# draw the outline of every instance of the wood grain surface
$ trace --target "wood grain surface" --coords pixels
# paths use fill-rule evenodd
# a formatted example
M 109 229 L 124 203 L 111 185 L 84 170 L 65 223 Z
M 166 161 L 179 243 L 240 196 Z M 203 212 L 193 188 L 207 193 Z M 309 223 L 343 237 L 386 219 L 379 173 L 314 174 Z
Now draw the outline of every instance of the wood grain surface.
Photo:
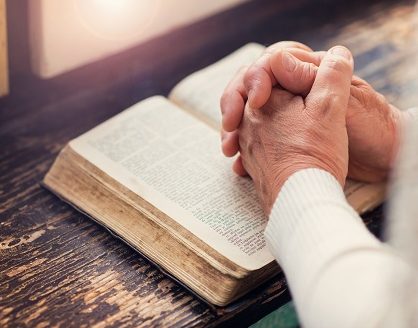
M 250 2 L 189 27 L 183 28 L 133 49 L 50 80 L 39 80 L 30 73 L 27 39 L 27 23 L 18 19 L 27 9 L 27 0 L 13 0 L 8 11 L 9 17 L 12 93 L 0 101 L 0 327 L 103 327 L 157 327 L 248 326 L 289 299 L 284 277 L 280 275 L 237 302 L 225 308 L 214 308 L 203 302 L 108 232 L 43 189 L 39 184 L 58 152 L 68 141 L 138 101 L 155 94 L 166 94 L 181 78 L 219 59 L 245 43 L 253 41 L 268 45 L 278 40 L 297 39 L 318 50 L 340 43 L 348 46 L 354 51 L 357 72 L 402 109 L 417 104 L 418 89 L 416 63 L 418 53 L 414 30 L 417 24 L 412 1 L 323 1 L 319 7 L 317 2 L 262 0 Z M 383 214 L 382 206 L 364 217 L 371 230 L 380 236 Z

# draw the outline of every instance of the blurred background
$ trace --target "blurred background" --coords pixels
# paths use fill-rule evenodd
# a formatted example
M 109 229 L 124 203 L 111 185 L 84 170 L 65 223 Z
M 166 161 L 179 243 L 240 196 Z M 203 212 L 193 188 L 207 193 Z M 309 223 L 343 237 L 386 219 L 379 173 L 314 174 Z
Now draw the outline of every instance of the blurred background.
M 180 26 L 190 24 L 198 20 L 241 3 L 246 0 L 225 0 L 203 1 L 181 0 L 174 1 L 158 0 L 65 0 L 58 1 L 50 0 L 31 0 L 28 7 L 32 66 L 37 75 L 44 77 L 52 77 L 64 72 L 127 49 L 131 48 L 152 38 L 168 32 Z
M 0 42 L 3 54 L 0 58 L 1 94 L 7 94 L 8 89 L 20 93 L 30 78 L 49 79 L 64 76 L 63 82 L 72 83 L 74 88 L 82 88 L 88 81 L 93 87 L 99 83 L 114 83 L 115 76 L 121 79 L 140 75 L 139 71 L 154 70 L 157 60 L 166 60 L 166 69 L 171 70 L 177 56 L 192 56 L 192 51 L 198 51 L 191 59 L 189 67 L 182 69 L 183 73 L 189 73 L 227 54 L 247 42 L 254 41 L 267 45 L 282 39 L 300 39 L 313 47 L 326 47 L 337 42 L 346 43 L 358 55 L 363 54 L 377 44 L 376 51 L 366 55 L 368 61 L 392 54 L 392 50 L 405 51 L 407 43 L 411 49 L 416 42 L 411 40 L 416 21 L 411 13 L 402 12 L 403 7 L 413 8 L 413 1 L 400 1 L 392 11 L 395 1 L 355 1 L 350 4 L 340 0 L 324 0 L 320 1 L 298 0 L 291 1 L 241 0 L 194 1 L 188 0 L 60 0 L 0 0 Z M 367 23 L 365 16 L 373 11 L 376 19 Z M 164 85 L 159 91 L 163 93 L 170 87 Z M 105 67 L 106 72 L 98 71 L 101 64 Z M 357 27 L 353 22 L 357 20 Z
M 309 44 L 315 45 L 315 37 L 307 39 L 304 35 L 314 34 L 305 27 L 318 27 L 325 24 L 333 24 L 333 29 L 361 9 L 365 12 L 374 6 L 387 6 L 388 1 L 368 1 L 356 4 L 348 5 L 343 1 L 315 1 L 301 0 L 276 2 L 261 0 L 226 0 L 202 1 L 180 0 L 176 1 L 164 0 L 31 0 L 1 0 L 3 35 L 2 39 L 3 48 L 8 48 L 9 56 L 8 64 L 2 59 L 2 75 L 8 74 L 9 87 L 24 74 L 26 78 L 29 72 L 42 79 L 53 78 L 119 54 L 135 55 L 134 50 L 145 53 L 150 47 L 140 50 L 140 46 L 156 40 L 169 43 L 166 47 L 154 41 L 153 47 L 156 52 L 160 51 L 159 57 L 163 58 L 179 51 L 181 47 L 204 40 L 206 34 L 208 38 L 205 43 L 201 43 L 202 50 L 218 52 L 212 48 L 227 38 L 231 46 L 228 50 L 233 50 L 248 40 L 268 44 L 284 38 L 301 37 Z M 400 33 L 398 36 L 391 35 L 396 46 L 402 45 L 413 24 L 412 17 L 396 22 L 391 16 L 376 24 L 385 24 L 386 33 Z M 239 9 L 236 14 L 227 16 L 226 20 L 210 21 L 208 17 L 221 15 L 238 7 L 245 8 L 255 14 L 248 17 L 239 15 Z M 340 34 L 327 42 L 340 40 L 348 43 L 359 38 L 358 32 L 366 31 L 359 26 L 356 34 L 349 37 Z M 140 67 L 126 59 L 123 67 L 133 66 L 137 69 L 142 69 L 153 64 L 142 62 Z M 195 34 L 178 33 L 183 29 L 196 24 L 197 29 Z M 270 25 L 271 32 L 268 39 L 265 32 L 257 31 L 265 20 L 265 26 Z M 107 69 L 120 69 L 118 61 L 108 62 Z M 335 6 L 345 9 L 345 14 L 341 18 L 342 10 L 335 16 Z M 398 25 L 392 32 L 386 28 L 391 24 L 387 19 Z M 281 14 L 280 21 L 272 22 L 271 18 Z M 376 40 L 377 35 L 368 41 L 372 44 Z M 405 1 L 410 6 L 413 1 Z M 20 87 L 17 81 L 16 90 Z M 4 86 L 4 90 L 10 89 Z

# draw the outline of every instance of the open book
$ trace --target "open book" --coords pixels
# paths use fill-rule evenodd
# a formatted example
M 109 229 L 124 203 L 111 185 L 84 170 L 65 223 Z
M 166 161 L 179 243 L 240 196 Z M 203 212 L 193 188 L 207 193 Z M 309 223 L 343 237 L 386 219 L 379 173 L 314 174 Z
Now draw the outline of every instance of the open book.
M 217 305 L 226 305 L 276 274 L 279 268 L 266 246 L 263 233 L 267 221 L 258 202 L 251 180 L 234 175 L 231 169 L 232 160 L 222 156 L 219 137 L 220 115 L 219 100 L 224 88 L 234 74 L 241 66 L 251 63 L 263 52 L 264 47 L 256 44 L 248 44 L 222 60 L 184 79 L 171 92 L 169 99 L 157 96 L 142 101 L 72 141 L 62 150 L 44 180 L 44 185 L 65 200 L 110 230 L 206 300 Z M 372 208 L 382 201 L 384 193 L 383 185 L 367 185 L 348 181 L 346 188 L 346 194 L 349 201 L 360 213 Z

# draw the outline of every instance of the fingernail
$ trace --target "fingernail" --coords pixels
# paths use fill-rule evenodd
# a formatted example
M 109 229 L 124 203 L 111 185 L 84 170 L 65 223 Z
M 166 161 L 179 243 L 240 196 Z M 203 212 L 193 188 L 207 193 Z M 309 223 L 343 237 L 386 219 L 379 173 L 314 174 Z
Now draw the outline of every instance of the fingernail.
M 296 66 L 296 62 L 292 55 L 286 52 L 283 52 L 283 64 L 285 68 L 288 72 L 292 72 L 295 70 Z
M 335 55 L 340 56 L 344 58 L 349 60 L 351 59 L 351 55 L 350 51 L 346 48 L 341 46 L 337 46 L 330 49 L 330 53 L 334 54 Z

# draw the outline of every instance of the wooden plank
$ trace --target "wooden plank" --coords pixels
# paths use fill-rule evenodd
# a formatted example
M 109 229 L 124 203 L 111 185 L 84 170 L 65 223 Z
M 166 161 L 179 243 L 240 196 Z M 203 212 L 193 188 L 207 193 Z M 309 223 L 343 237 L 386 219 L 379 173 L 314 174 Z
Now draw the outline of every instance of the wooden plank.
M 6 0 L 0 0 L 0 96 L 7 95 L 9 91 L 8 70 L 8 59 L 7 38 L 7 28 L 6 5 Z

